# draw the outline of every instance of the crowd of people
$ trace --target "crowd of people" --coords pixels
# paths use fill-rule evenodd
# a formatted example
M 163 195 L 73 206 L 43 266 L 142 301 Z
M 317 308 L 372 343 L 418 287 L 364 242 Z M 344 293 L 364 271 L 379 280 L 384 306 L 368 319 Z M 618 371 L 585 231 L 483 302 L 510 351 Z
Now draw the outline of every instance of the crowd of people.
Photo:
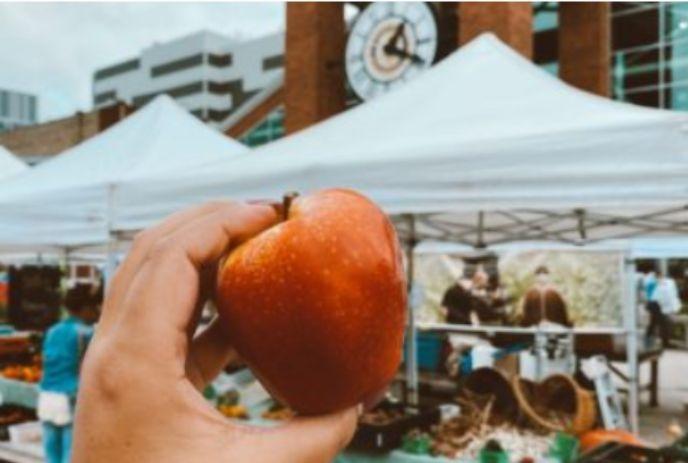
M 545 324 L 552 324 L 569 327 L 573 325 L 564 296 L 552 281 L 549 269 L 543 265 L 537 267 L 534 272 L 533 284 L 518 301 L 500 285 L 499 274 L 495 271 L 487 272 L 481 263 L 473 268 L 469 267 L 446 290 L 441 301 L 441 310 L 448 323 L 471 325 L 506 325 L 526 327 Z M 639 288 L 640 301 L 647 311 L 648 319 L 646 334 L 648 342 L 658 338 L 664 348 L 669 347 L 672 330 L 672 317 L 681 311 L 682 304 L 675 276 L 657 270 L 653 265 L 641 269 Z
M 531 326 L 549 323 L 565 326 L 572 326 L 566 303 L 561 293 L 551 281 L 548 268 L 544 266 L 536 267 L 533 284 L 519 301 L 514 300 L 500 283 L 498 272 L 494 271 L 489 274 L 482 265 L 478 265 L 470 276 L 468 271 L 462 273 L 446 291 L 442 299 L 442 310 L 448 323 L 475 325 L 487 324 Z M 516 311 L 511 310 L 515 303 L 518 307 Z

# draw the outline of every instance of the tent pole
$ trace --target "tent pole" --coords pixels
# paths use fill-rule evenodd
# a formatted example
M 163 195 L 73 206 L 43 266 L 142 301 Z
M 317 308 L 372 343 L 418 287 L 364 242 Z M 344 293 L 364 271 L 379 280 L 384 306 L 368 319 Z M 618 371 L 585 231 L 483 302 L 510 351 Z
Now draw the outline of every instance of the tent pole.
M 71 263 L 71 255 L 72 255 L 71 251 L 69 247 L 65 247 L 64 250 L 63 260 L 63 264 L 65 268 L 71 271 L 70 265 Z
M 117 245 L 117 236 L 113 229 L 113 221 L 115 186 L 114 184 L 109 184 L 107 194 L 106 222 L 107 244 L 107 256 L 105 268 L 104 282 L 106 287 L 108 286 L 114 274 L 117 265 L 116 261 Z
M 638 348 L 637 304 L 636 283 L 636 269 L 635 262 L 630 251 L 625 255 L 624 264 L 625 271 L 624 280 L 624 289 L 625 295 L 623 312 L 624 326 L 627 338 L 626 347 L 626 352 L 628 372 L 628 420 L 632 432 L 637 433 L 639 429 L 639 383 Z
M 417 355 L 416 322 L 413 304 L 410 296 L 414 281 L 414 252 L 416 244 L 415 217 L 410 213 L 407 218 L 409 229 L 409 237 L 406 248 L 407 266 L 407 291 L 408 317 L 406 339 L 405 345 L 406 349 L 406 359 L 405 363 L 406 375 L 406 395 L 407 405 L 412 408 L 416 408 L 419 402 L 418 391 L 418 372 Z

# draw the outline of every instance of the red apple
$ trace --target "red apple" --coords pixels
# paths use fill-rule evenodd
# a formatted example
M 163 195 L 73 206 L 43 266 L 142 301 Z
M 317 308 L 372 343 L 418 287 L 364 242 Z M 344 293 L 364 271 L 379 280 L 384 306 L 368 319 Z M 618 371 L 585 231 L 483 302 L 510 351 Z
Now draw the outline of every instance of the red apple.
M 251 239 L 231 252 L 219 270 L 217 298 L 220 319 L 230 341 L 257 377 L 273 396 L 302 414 L 315 414 L 335 411 L 367 400 L 384 388 L 397 371 L 402 351 L 406 309 L 406 289 L 399 245 L 393 226 L 385 214 L 369 199 L 351 190 L 329 189 L 295 199 L 288 209 L 285 220 Z

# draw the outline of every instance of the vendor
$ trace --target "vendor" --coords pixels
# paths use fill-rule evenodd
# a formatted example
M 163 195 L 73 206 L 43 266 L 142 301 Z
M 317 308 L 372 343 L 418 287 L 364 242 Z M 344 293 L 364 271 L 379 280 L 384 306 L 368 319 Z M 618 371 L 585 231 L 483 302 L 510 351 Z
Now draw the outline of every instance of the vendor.
M 521 326 L 528 327 L 543 324 L 551 323 L 562 326 L 571 326 L 572 324 L 569 318 L 566 304 L 558 289 L 554 286 L 550 280 L 550 274 L 548 268 L 544 266 L 538 266 L 535 271 L 535 283 L 526 293 L 522 299 L 520 312 L 521 316 Z
M 499 274 L 495 271 L 489 275 L 480 267 L 473 278 L 473 287 L 471 292 L 473 297 L 473 307 L 481 324 L 496 324 L 500 325 L 506 323 L 506 306 L 509 300 L 505 290 L 500 283 Z
M 70 459 L 72 428 L 72 418 L 79 381 L 80 364 L 93 333 L 92 326 L 97 319 L 102 298 L 98 291 L 90 285 L 79 284 L 68 290 L 64 298 L 63 304 L 68 313 L 68 317 L 52 326 L 47 332 L 43 346 L 43 375 L 38 402 L 38 416 L 43 424 L 43 444 L 47 463 L 68 463 Z
M 446 315 L 446 322 L 453 324 L 458 324 L 471 325 L 476 318 L 473 305 L 473 298 L 472 293 L 473 281 L 465 276 L 463 271 L 456 280 L 445 292 L 441 302 L 443 311 Z

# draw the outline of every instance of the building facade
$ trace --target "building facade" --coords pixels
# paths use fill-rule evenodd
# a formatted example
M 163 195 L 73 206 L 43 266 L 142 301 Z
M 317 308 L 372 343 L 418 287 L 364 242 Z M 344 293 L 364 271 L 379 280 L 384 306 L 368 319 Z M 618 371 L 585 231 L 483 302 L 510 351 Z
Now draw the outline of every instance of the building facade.
M 138 108 L 159 94 L 166 93 L 195 115 L 217 128 L 246 101 L 266 86 L 283 71 L 284 33 L 278 33 L 246 41 L 237 41 L 213 32 L 203 31 L 179 39 L 147 48 L 138 56 L 98 70 L 93 75 L 93 102 L 96 109 L 120 101 Z
M 676 2 L 598 2 L 594 6 L 576 2 L 564 5 L 558 2 L 541 2 L 505 4 L 483 3 L 464 4 L 450 2 L 435 5 L 437 14 L 446 29 L 454 30 L 443 37 L 448 53 L 470 38 L 461 39 L 485 31 L 495 32 L 504 40 L 546 70 L 583 89 L 618 100 L 640 105 L 677 110 L 688 110 L 688 4 Z M 284 113 L 305 111 L 299 102 L 307 99 L 303 95 L 295 98 L 295 103 L 275 102 L 273 111 L 264 111 L 264 119 L 255 123 L 251 130 L 227 132 L 254 146 L 271 141 L 285 133 L 283 123 Z M 303 31 L 309 23 L 306 19 L 316 14 L 334 23 L 339 12 L 332 13 L 333 5 L 290 5 L 292 23 L 297 31 Z M 332 41 L 333 56 L 343 53 L 343 47 L 330 37 L 332 28 L 320 25 L 322 32 L 314 27 L 310 34 L 320 34 L 321 41 Z M 325 82 L 329 69 L 318 70 L 317 66 L 300 66 L 298 62 L 293 73 L 295 81 L 306 81 L 299 73 L 313 69 L 322 74 L 314 81 Z M 298 41 L 292 41 L 292 48 L 287 50 L 297 61 L 307 54 Z M 307 93 L 318 89 L 301 87 L 299 91 Z M 510 21 L 498 21 L 500 14 L 506 16 Z M 332 85 L 347 85 L 343 81 Z M 532 10 L 528 16 L 525 7 Z M 317 113 L 316 109 L 310 108 L 311 113 Z
M 36 96 L 24 93 L 0 89 L 0 132 L 10 130 L 19 127 L 36 124 L 37 120 L 38 104 Z
M 609 68 L 610 89 L 609 96 L 614 99 L 646 106 L 688 111 L 688 4 L 674 2 L 611 2 L 608 18 L 611 33 L 608 45 L 610 51 Z M 535 2 L 534 7 L 534 61 L 555 74 L 559 74 L 558 34 L 559 28 L 560 4 L 556 2 Z

